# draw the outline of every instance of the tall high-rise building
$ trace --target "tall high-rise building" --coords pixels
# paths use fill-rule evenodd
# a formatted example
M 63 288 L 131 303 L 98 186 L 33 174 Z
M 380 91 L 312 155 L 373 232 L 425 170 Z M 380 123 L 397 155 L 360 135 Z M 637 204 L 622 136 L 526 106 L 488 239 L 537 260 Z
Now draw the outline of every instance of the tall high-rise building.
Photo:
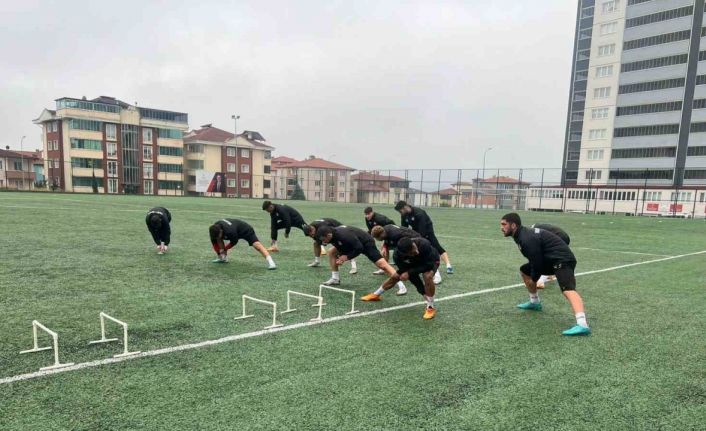
M 44 170 L 48 187 L 74 192 L 124 193 L 154 195 L 180 195 L 184 193 L 183 169 L 183 134 L 188 128 L 188 115 L 184 113 L 133 106 L 111 97 L 102 96 L 91 100 L 70 98 L 56 99 L 56 110 L 45 109 L 34 122 L 42 127 L 43 144 L 46 161 Z
M 629 183 L 659 186 L 686 186 L 706 183 L 706 29 L 704 25 L 704 0 L 578 0 L 572 73 L 563 163 L 563 183 L 567 185 Z

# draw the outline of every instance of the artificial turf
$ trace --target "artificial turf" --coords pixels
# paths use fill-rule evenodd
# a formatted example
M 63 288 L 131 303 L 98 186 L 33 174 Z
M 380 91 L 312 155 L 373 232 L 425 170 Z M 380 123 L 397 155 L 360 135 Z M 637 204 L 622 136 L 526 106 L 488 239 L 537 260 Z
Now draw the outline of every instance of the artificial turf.
M 117 363 L 0 385 L 0 430 L 215 429 L 702 429 L 706 419 L 706 318 L 706 258 L 704 254 L 578 277 L 578 290 L 584 297 L 593 336 L 571 339 L 559 334 L 574 323 L 570 309 L 554 284 L 541 293 L 545 311 L 538 313 L 516 311 L 515 304 L 526 299 L 526 293 L 518 288 L 439 302 L 437 319 L 425 323 L 420 306 L 301 328 L 207 347 Z M 283 310 L 287 289 L 315 294 L 319 283 L 329 278 L 328 269 L 305 267 L 311 258 L 311 241 L 295 229 L 274 257 L 280 269 L 267 272 L 265 261 L 244 243 L 238 243 L 228 265 L 213 265 L 207 227 L 222 217 L 240 218 L 252 224 L 261 240 L 268 244 L 269 219 L 257 200 L 44 194 L 0 193 L 0 341 L 0 378 L 36 371 L 52 362 L 50 352 L 18 355 L 31 347 L 31 322 L 34 318 L 59 333 L 61 360 L 79 363 L 110 357 L 121 351 L 121 344 L 87 345 L 100 337 L 98 314 L 102 310 L 129 323 L 131 350 L 147 351 L 260 330 L 271 322 L 271 310 L 255 305 L 255 318 L 239 321 L 242 293 L 277 302 Z M 550 222 L 570 232 L 578 273 L 706 250 L 706 225 L 703 221 L 524 212 L 525 223 Z M 437 297 L 515 284 L 523 259 L 512 240 L 503 238 L 498 228 L 502 211 L 447 209 L 430 209 L 438 236 L 450 254 L 457 274 L 445 276 Z M 145 211 L 160 204 L 172 211 L 172 246 L 168 255 L 157 256 L 144 222 Z M 308 220 L 329 216 L 351 225 L 363 226 L 363 205 L 291 202 Z M 355 277 L 342 272 L 343 286 L 361 294 L 374 290 L 383 278 L 372 275 L 373 266 L 362 257 Z M 411 285 L 406 298 L 387 294 L 381 303 L 357 303 L 363 312 L 421 300 Z M 324 317 L 343 315 L 351 305 L 346 295 L 327 295 Z M 317 311 L 301 305 L 301 310 L 278 319 L 288 325 L 309 320 Z M 397 220 L 389 205 L 375 209 Z

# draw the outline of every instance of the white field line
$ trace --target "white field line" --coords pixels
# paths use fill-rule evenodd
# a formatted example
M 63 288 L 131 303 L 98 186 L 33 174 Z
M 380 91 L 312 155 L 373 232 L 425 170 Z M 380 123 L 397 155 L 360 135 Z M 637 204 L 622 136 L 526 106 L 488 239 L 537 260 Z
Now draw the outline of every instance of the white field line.
M 658 254 L 651 253 L 630 251 L 616 250 L 610 250 L 594 248 L 583 247 L 579 247 L 571 246 L 572 249 L 579 250 L 585 250 L 601 252 L 612 253 L 628 254 L 635 255 L 641 255 L 655 257 L 672 257 L 672 255 Z M 501 242 L 505 243 L 509 245 L 514 245 L 513 241 L 509 241 L 505 239 L 496 239 L 476 237 L 468 237 L 445 235 L 438 235 L 436 236 L 442 238 L 461 239 L 483 241 L 497 242 Z
M 316 322 L 308 321 L 281 327 L 229 336 L 217 339 L 142 352 L 131 356 L 98 360 L 76 364 L 68 367 L 50 370 L 27 373 L 0 379 L 0 385 L 38 378 L 44 376 L 106 365 L 140 358 L 156 356 L 176 352 L 195 349 L 267 335 L 280 332 L 356 318 L 375 315 L 424 305 L 425 303 L 420 301 L 348 315 L 342 315 L 324 319 Z M 579 273 L 575 276 L 582 276 L 589 275 L 649 264 L 698 255 L 706 254 L 706 250 L 647 261 L 639 262 Z M 511 289 L 524 286 L 523 282 L 516 284 L 451 295 L 436 299 L 436 302 L 440 302 Z

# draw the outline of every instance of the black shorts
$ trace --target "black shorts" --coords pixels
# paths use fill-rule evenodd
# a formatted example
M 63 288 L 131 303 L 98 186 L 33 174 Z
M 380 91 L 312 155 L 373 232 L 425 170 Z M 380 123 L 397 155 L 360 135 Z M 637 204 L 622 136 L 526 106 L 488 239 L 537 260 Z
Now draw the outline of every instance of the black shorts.
M 370 261 L 374 263 L 378 261 L 383 258 L 383 257 L 375 242 L 371 240 L 372 241 L 365 242 L 363 245 L 364 248 L 362 254 L 366 256 Z
M 425 295 L 426 291 L 423 279 L 422 280 L 421 275 L 430 271 L 437 272 L 440 262 L 436 260 L 435 262 L 413 267 L 406 265 L 403 261 L 399 268 L 396 274 L 401 275 L 406 272 L 409 276 L 409 280 L 416 288 L 419 294 Z
M 576 290 L 576 281 L 574 272 L 577 262 L 575 261 L 568 262 L 559 262 L 545 266 L 541 271 L 541 275 L 555 275 L 558 283 L 562 291 L 572 290 Z M 519 268 L 521 272 L 526 275 L 531 275 L 532 269 L 530 264 L 526 263 Z
M 236 244 L 239 239 L 244 240 L 248 242 L 249 246 L 253 246 L 254 243 L 259 241 L 253 228 L 250 228 L 239 234 L 239 238 L 235 241 Z
M 445 253 L 446 251 L 441 245 L 436 237 L 434 232 L 431 233 L 425 237 L 438 252 L 441 255 Z

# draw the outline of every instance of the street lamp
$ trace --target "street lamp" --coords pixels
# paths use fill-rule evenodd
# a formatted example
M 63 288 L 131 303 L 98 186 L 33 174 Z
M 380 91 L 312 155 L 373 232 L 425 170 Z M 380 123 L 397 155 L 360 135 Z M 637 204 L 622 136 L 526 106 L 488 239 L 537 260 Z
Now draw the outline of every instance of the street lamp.
M 25 187 L 25 183 L 24 166 L 23 146 L 23 142 L 26 137 L 27 136 L 22 136 L 21 139 L 20 146 L 21 162 L 22 180 L 22 184 L 23 188 Z
M 493 149 L 493 147 L 489 147 L 485 149 L 483 157 L 482 172 L 481 179 L 478 180 L 477 188 L 480 189 L 483 181 L 485 180 L 485 171 L 486 157 L 487 153 Z M 480 195 L 481 205 L 481 210 L 483 207 L 483 194 L 481 191 Z
M 483 160 L 482 175 L 483 179 L 485 179 L 485 172 L 486 156 L 489 151 L 493 149 L 493 147 L 488 147 L 484 152 Z
M 235 161 L 236 168 L 235 172 L 236 192 L 236 197 L 238 198 L 240 197 L 239 188 L 240 190 L 239 177 L 239 172 L 240 168 L 238 158 L 237 135 L 237 121 L 241 116 L 233 114 L 231 117 L 234 121 L 234 138 L 235 150 L 236 154 Z M 227 183 L 226 186 L 227 188 Z

